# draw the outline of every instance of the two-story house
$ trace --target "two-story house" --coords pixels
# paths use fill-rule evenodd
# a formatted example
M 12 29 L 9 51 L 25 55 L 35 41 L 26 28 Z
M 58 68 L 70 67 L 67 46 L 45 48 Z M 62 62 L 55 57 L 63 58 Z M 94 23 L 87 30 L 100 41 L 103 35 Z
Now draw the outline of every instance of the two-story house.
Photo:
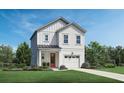
M 85 45 L 84 41 L 85 37 L 84 35 L 86 31 L 77 24 L 75 23 L 71 23 L 65 19 L 61 17 L 41 27 L 35 31 L 33 35 L 32 35 L 30 39 L 31 41 L 31 46 L 32 54 L 31 65 L 38 66 L 42 66 L 44 61 L 50 64 L 50 67 L 55 67 L 57 68 L 61 66 L 61 65 L 65 65 L 68 68 L 77 68 L 81 67 L 82 63 L 84 63 L 85 59 L 84 54 L 85 56 Z

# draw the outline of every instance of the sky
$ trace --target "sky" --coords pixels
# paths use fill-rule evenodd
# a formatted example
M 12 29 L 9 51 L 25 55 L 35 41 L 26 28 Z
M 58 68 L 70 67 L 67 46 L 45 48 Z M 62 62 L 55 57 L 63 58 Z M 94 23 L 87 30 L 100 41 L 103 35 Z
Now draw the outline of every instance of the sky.
M 124 46 L 124 10 L 102 10 L 98 9 L 96 10 L 92 9 L 88 10 L 84 9 L 80 10 L 73 9 L 69 10 L 65 9 L 58 10 L 46 9 L 48 10 L 43 9 L 35 10 L 37 9 L 29 10 L 15 10 L 17 9 L 11 10 L 7 10 L 1 9 L 0 12 L 0 44 L 3 44 L 12 46 L 14 50 L 18 47 L 19 44 L 25 41 L 30 44 L 30 38 L 34 31 L 41 26 L 46 24 L 50 21 L 52 21 L 59 17 L 63 17 L 71 22 L 75 22 L 79 24 L 82 27 L 87 30 L 86 34 L 85 35 L 85 43 L 87 44 L 92 41 L 96 41 L 103 45 L 110 46 L 114 46 L 112 47 L 119 45 Z

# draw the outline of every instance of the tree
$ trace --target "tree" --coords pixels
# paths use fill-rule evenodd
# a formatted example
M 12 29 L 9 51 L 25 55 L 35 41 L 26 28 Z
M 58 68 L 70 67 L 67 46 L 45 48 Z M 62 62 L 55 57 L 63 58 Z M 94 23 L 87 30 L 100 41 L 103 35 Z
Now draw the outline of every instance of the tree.
M 85 52 L 86 56 L 86 61 L 87 61 L 93 66 L 98 66 L 96 67 L 102 66 L 106 65 L 104 64 L 110 61 L 110 56 L 109 58 L 107 47 L 105 46 L 101 46 L 98 42 L 94 41 L 96 42 L 90 42 L 90 44 L 88 44 L 87 48 L 86 46 L 86 54 Z
M 117 46 L 115 50 L 116 54 L 115 61 L 116 59 L 116 65 L 119 66 L 122 62 L 123 64 L 123 59 L 124 51 L 123 53 L 124 48 L 123 50 L 122 46 Z
M 101 45 L 100 47 L 99 43 L 95 42 L 89 42 L 91 43 L 87 45 L 89 46 L 86 48 L 86 55 L 87 61 L 89 61 L 91 65 L 96 65 L 94 66 L 98 65 L 100 57 L 99 55 L 101 51 Z
M 13 59 L 13 49 L 9 46 L 1 45 L 0 48 L 0 63 L 11 63 Z
M 111 60 L 111 61 L 115 66 L 116 64 L 116 55 L 117 57 L 116 51 L 114 47 L 109 46 L 108 49 L 108 54 Z
M 30 65 L 31 59 L 31 49 L 30 49 L 28 44 L 25 42 L 24 42 L 20 44 L 17 49 L 16 54 L 17 61 L 19 64 L 23 64 Z

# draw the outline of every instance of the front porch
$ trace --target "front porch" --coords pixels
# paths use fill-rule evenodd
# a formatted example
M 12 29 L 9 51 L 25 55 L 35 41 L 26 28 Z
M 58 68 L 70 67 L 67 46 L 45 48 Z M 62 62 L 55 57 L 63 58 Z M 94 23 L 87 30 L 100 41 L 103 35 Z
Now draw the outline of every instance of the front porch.
M 44 62 L 45 63 L 49 64 L 49 67 L 54 68 L 60 67 L 59 66 L 59 49 L 47 48 L 39 48 L 37 51 L 37 56 L 38 54 L 37 59 L 37 66 L 43 66 Z

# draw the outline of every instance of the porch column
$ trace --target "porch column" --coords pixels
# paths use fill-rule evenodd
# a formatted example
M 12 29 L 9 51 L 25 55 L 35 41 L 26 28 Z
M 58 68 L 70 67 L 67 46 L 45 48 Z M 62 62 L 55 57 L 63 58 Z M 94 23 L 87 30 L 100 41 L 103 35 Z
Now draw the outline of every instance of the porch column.
M 42 65 L 41 60 L 41 50 L 39 50 L 39 66 L 41 66 Z
M 59 59 L 58 66 L 59 68 L 62 64 L 62 54 L 60 50 L 59 53 Z
M 42 65 L 41 61 L 42 63 L 41 58 L 41 50 L 37 50 L 37 66 L 41 66 Z

